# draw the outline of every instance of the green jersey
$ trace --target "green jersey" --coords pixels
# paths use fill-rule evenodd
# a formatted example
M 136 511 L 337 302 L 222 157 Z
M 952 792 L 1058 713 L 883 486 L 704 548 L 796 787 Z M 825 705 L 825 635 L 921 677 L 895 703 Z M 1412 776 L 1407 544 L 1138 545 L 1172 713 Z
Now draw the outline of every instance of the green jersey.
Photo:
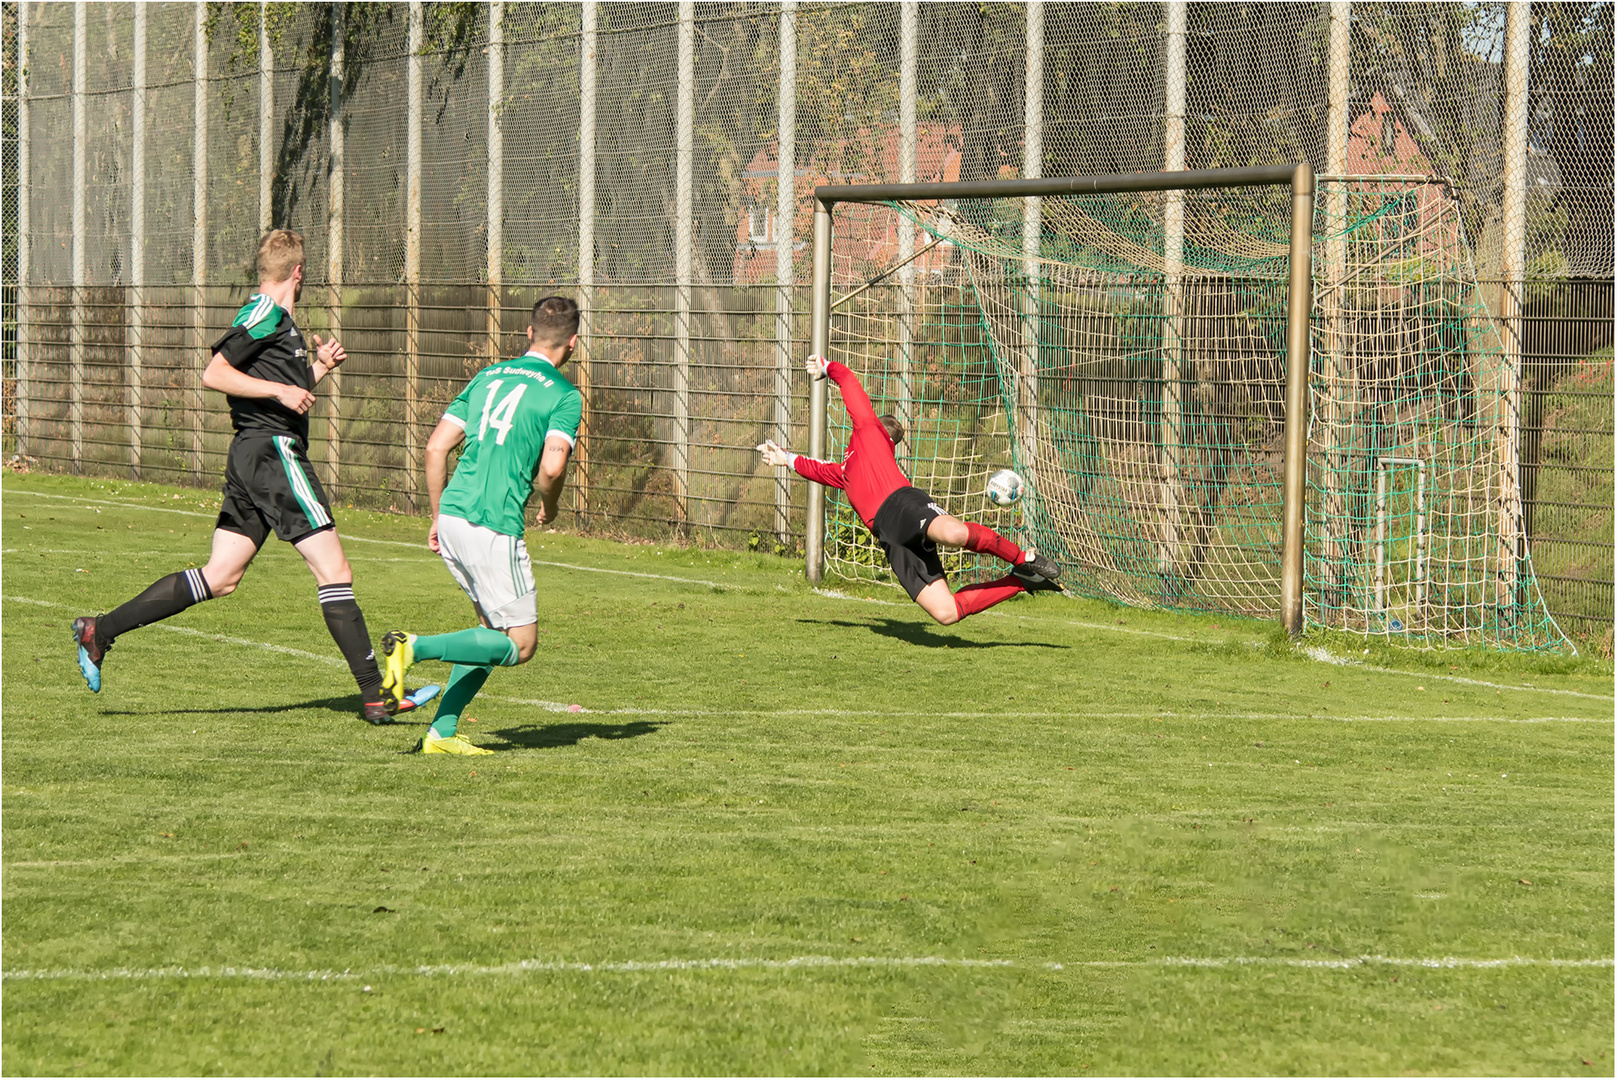
M 443 418 L 465 430 L 466 441 L 459 461 L 442 495 L 439 510 L 503 534 L 521 537 L 525 530 L 524 511 L 533 486 L 546 439 L 554 435 L 574 444 L 582 416 L 582 395 L 546 358 L 531 352 L 513 360 L 495 364 L 481 371 L 448 407 Z

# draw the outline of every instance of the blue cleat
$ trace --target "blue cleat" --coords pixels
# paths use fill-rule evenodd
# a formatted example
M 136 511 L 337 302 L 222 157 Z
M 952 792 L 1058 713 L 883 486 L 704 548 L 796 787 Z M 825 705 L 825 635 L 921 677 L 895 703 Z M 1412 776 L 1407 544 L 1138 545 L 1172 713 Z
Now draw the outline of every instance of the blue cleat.
M 434 699 L 441 692 L 441 687 L 435 683 L 412 691 L 408 691 L 396 701 L 386 692 L 380 701 L 363 703 L 362 718 L 374 725 L 384 725 L 392 722 L 395 716 L 414 711 Z
M 86 616 L 75 619 L 72 625 L 73 637 L 77 646 L 79 668 L 90 690 L 99 694 L 101 688 L 101 664 L 104 659 L 105 649 L 98 645 L 95 634 L 97 618 Z
M 412 711 L 428 703 L 438 696 L 442 688 L 437 684 L 429 684 L 406 694 L 397 707 L 394 714 Z

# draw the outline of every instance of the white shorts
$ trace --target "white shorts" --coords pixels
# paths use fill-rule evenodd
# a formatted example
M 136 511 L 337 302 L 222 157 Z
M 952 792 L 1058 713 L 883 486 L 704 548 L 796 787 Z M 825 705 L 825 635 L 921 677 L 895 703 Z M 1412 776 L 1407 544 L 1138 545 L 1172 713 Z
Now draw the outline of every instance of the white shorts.
M 456 582 L 478 607 L 493 627 L 502 630 L 537 623 L 536 589 L 524 540 L 441 513 L 437 521 L 440 553 Z

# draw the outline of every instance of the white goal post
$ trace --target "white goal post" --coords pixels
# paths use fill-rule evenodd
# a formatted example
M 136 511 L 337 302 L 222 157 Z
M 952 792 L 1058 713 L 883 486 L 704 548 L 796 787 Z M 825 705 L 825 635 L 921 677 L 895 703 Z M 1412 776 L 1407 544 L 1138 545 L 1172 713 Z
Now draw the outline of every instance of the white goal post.
M 1280 620 L 1289 634 L 1298 635 L 1303 626 L 1304 526 L 1312 289 L 1312 243 L 1315 179 L 1309 164 L 1085 177 L 900 184 L 828 185 L 814 188 L 814 255 L 810 319 L 810 352 L 831 357 L 833 219 L 839 206 L 854 204 L 934 203 L 949 200 L 978 200 L 1267 187 L 1289 188 L 1290 200 L 1285 336 L 1282 508 L 1280 568 Z M 806 575 L 811 582 L 821 582 L 825 569 L 826 507 L 824 486 L 810 483 L 806 524 Z M 828 387 L 819 380 L 810 387 L 809 455 L 822 458 L 826 455 Z M 1011 392 L 1018 400 L 1036 400 L 1036 388 L 1017 387 Z

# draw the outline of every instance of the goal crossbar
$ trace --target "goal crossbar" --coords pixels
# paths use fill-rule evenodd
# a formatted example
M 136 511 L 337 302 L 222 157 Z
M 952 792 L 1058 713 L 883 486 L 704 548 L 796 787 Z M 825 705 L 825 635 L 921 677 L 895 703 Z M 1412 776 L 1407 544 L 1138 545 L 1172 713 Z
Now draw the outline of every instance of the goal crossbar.
M 984 199 L 1270 186 L 1289 187 L 1291 200 L 1286 328 L 1284 446 L 1282 491 L 1281 622 L 1291 635 L 1301 634 L 1303 623 L 1304 521 L 1307 415 L 1307 379 L 1310 362 L 1310 320 L 1312 304 L 1312 230 L 1315 183 L 1311 165 L 1305 164 L 1080 177 L 895 184 L 824 185 L 814 188 L 814 253 L 810 319 L 810 350 L 817 355 L 830 354 L 833 214 L 838 203 L 876 204 L 957 199 Z M 810 482 L 806 522 L 805 569 L 809 582 L 824 580 L 825 488 Z M 822 459 L 826 454 L 828 387 L 823 380 L 811 386 L 809 428 L 810 455 Z

